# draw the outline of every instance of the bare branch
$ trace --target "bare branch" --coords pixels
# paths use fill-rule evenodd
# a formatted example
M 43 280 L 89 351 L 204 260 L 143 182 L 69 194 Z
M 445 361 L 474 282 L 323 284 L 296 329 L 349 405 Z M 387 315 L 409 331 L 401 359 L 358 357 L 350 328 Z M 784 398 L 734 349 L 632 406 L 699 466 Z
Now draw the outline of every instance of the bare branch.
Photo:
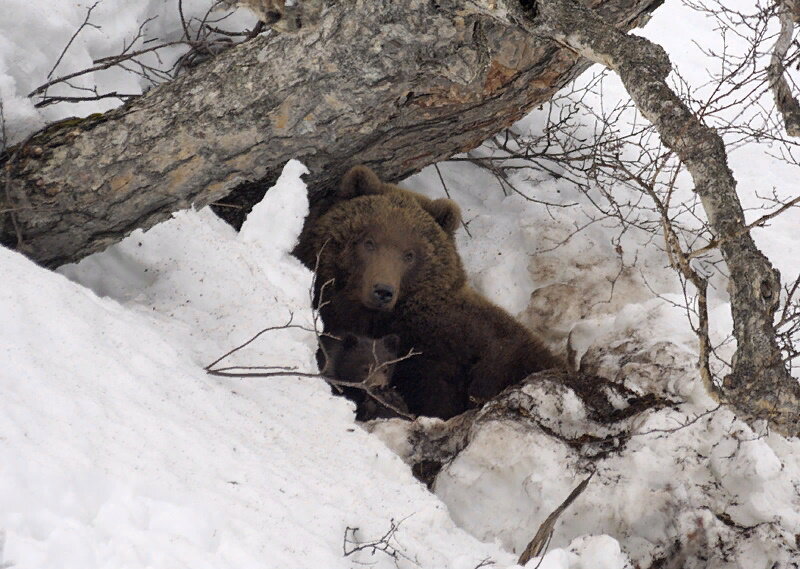
M 94 24 L 90 23 L 91 13 L 97 6 L 101 0 L 97 0 L 95 3 L 88 7 L 84 21 L 82 23 L 73 34 L 68 42 L 60 54 L 55 63 L 47 75 L 47 79 L 51 79 L 53 74 L 68 50 L 76 38 L 84 28 L 88 26 L 96 29 L 100 29 L 100 27 Z
M 781 433 L 792 436 L 798 433 L 800 413 L 800 385 L 786 372 L 777 342 L 773 319 L 780 300 L 780 276 L 758 249 L 747 231 L 741 232 L 744 227 L 744 214 L 736 192 L 736 183 L 728 166 L 724 144 L 717 133 L 703 124 L 664 81 L 672 67 L 663 49 L 641 37 L 626 34 L 605 23 L 590 10 L 574 0 L 548 0 L 537 3 L 539 14 L 531 31 L 550 34 L 553 39 L 595 62 L 604 64 L 617 72 L 639 110 L 656 127 L 664 144 L 680 158 L 692 176 L 715 238 L 721 241 L 720 250 L 730 271 L 730 288 L 737 353 L 732 372 L 724 381 L 727 396 L 748 420 L 767 418 Z
M 178 40 L 161 44 L 147 48 L 114 56 L 105 57 L 94 61 L 97 64 L 91 67 L 62 76 L 51 80 L 38 87 L 29 93 L 27 97 L 31 97 L 46 92 L 48 88 L 56 84 L 65 82 L 71 79 L 97 71 L 108 69 L 126 61 L 131 60 L 141 55 L 176 45 L 192 44 L 184 40 Z
M 788 0 L 778 0 L 777 7 L 781 29 L 774 46 L 770 63 L 767 72 L 771 88 L 775 99 L 776 107 L 783 117 L 785 129 L 789 136 L 800 137 L 800 104 L 797 98 L 792 95 L 791 89 L 784 75 L 784 61 L 792 41 L 795 21 Z
M 390 527 L 382 536 L 376 539 L 367 541 L 360 541 L 357 537 L 358 527 L 346 527 L 343 540 L 343 553 L 345 557 L 352 555 L 357 552 L 364 551 L 369 552 L 372 556 L 379 552 L 387 555 L 396 561 L 402 558 L 413 562 L 418 565 L 416 562 L 402 552 L 396 540 L 395 536 L 402 523 L 411 516 L 407 516 L 397 522 L 393 519 L 390 520 Z
M 123 94 L 115 92 L 108 92 L 110 93 L 99 94 L 92 96 L 45 96 L 33 106 L 39 108 L 45 107 L 56 103 L 67 102 L 71 103 L 80 102 L 100 100 L 110 98 L 118 99 L 124 101 L 141 95 L 137 94 Z
M 567 497 L 545 520 L 540 526 L 534 537 L 529 543 L 519 558 L 518 565 L 524 565 L 533 558 L 538 556 L 546 547 L 550 540 L 554 531 L 555 524 L 560 516 L 574 501 L 585 489 L 595 473 L 594 470 L 590 475 L 581 482 Z
M 153 53 L 162 67 L 159 51 L 177 45 L 186 45 L 190 49 L 178 59 L 172 70 L 176 74 L 186 67 L 190 67 L 201 61 L 224 51 L 236 44 L 229 38 L 238 34 L 230 33 L 220 34 L 220 37 L 211 37 L 217 32 L 207 23 L 210 13 L 218 2 L 212 5 L 199 23 L 197 33 L 193 36 L 190 24 L 185 18 L 182 0 L 177 3 L 180 20 L 184 32 L 181 40 L 162 42 L 136 50 L 131 48 L 144 38 L 145 27 L 156 18 L 147 18 L 140 24 L 136 34 L 130 41 L 125 41 L 119 54 L 96 59 L 93 66 L 55 78 L 51 76 L 77 35 L 87 26 L 97 27 L 89 21 L 93 9 L 99 4 L 100 0 L 88 9 L 85 20 L 73 35 L 47 77 L 48 81 L 30 92 L 28 96 L 44 95 L 42 99 L 35 104 L 36 108 L 64 102 L 71 103 L 112 98 L 126 100 L 139 95 L 114 93 L 98 94 L 96 87 L 89 89 L 77 87 L 68 82 L 72 79 L 116 66 L 142 77 L 154 85 L 172 79 L 173 75 L 164 69 L 146 63 L 141 57 Z M 65 84 L 74 89 L 87 90 L 94 92 L 94 97 L 47 96 L 47 90 L 57 84 Z M 249 32 L 240 34 L 249 40 L 253 35 Z M 128 67 L 126 63 L 135 64 L 134 68 Z
M 697 258 L 707 253 L 712 250 L 719 248 L 725 241 L 747 234 L 751 229 L 762 226 L 768 221 L 776 217 L 800 203 L 800 196 L 799 196 L 783 204 L 773 212 L 764 215 L 747 225 L 739 229 L 730 236 L 725 239 L 712 239 L 706 246 L 693 250 L 688 256 L 689 259 Z
M 191 37 L 189 29 L 183 10 L 183 0 L 178 0 L 178 8 L 179 16 L 182 27 L 184 31 L 184 38 L 190 41 Z
M 203 369 L 210 373 L 210 370 L 219 362 L 249 345 L 261 336 L 267 332 L 281 329 L 294 328 L 299 328 L 306 329 L 301 326 L 292 324 L 294 316 L 291 312 L 289 318 L 286 324 L 277 326 L 272 326 L 261 330 L 248 340 L 242 344 L 232 349 L 209 364 Z

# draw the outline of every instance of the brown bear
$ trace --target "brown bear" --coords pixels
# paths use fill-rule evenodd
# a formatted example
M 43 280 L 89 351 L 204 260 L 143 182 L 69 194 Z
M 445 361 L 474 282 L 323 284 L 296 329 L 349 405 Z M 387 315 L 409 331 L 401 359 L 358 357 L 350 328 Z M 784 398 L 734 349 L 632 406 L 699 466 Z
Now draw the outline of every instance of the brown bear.
M 348 199 L 362 195 L 381 194 L 401 194 L 413 198 L 424 210 L 430 214 L 449 236 L 453 237 L 461 221 L 461 214 L 460 209 L 456 203 L 449 199 L 432 199 L 422 194 L 402 188 L 396 185 L 382 182 L 372 170 L 365 166 L 355 166 L 346 173 L 340 185 L 340 190 L 337 195 L 337 200 Z
M 401 194 L 412 198 L 427 212 L 429 213 L 449 236 L 454 238 L 454 234 L 461 221 L 460 209 L 456 203 L 448 199 L 434 199 L 389 183 L 382 182 L 372 170 L 365 166 L 354 166 L 344 176 L 337 191 L 332 195 L 320 192 L 312 204 L 293 254 L 306 264 L 310 269 L 314 269 L 316 250 L 312 250 L 315 242 L 308 234 L 319 218 L 326 213 L 335 205 L 345 200 L 364 195 L 385 194 Z
M 376 339 L 347 333 L 341 339 L 325 335 L 320 336 L 321 349 L 318 353 L 318 362 L 323 374 L 340 381 L 352 383 L 361 383 L 370 388 L 380 399 L 375 399 L 359 389 L 341 388 L 344 395 L 355 402 L 357 407 L 356 420 L 365 421 L 377 418 L 389 418 L 401 416 L 392 407 L 404 413 L 408 413 L 408 409 L 398 392 L 390 385 L 399 350 L 400 340 L 395 333 Z M 391 405 L 391 408 L 381 404 L 381 400 Z
M 515 319 L 466 285 L 466 276 L 452 236 L 461 218 L 456 204 L 449 200 L 420 199 L 420 195 L 385 184 L 361 166 L 344 177 L 338 200 L 326 212 L 306 225 L 295 253 L 309 267 L 317 266 L 315 299 L 327 331 L 334 334 L 352 333 L 376 337 L 394 333 L 401 337 L 401 354 L 412 349 L 420 354 L 397 363 L 393 382 L 413 414 L 449 418 L 485 401 L 533 372 L 559 365 L 558 360 Z
M 391 334 L 375 339 L 346 332 L 341 338 L 325 335 L 321 335 L 319 339 L 323 349 L 320 355 L 322 361 L 318 361 L 323 373 L 338 380 L 353 383 L 363 383 L 370 387 L 384 387 L 390 384 L 394 368 L 394 360 L 398 359 L 398 353 L 400 342 L 399 337 L 395 334 Z

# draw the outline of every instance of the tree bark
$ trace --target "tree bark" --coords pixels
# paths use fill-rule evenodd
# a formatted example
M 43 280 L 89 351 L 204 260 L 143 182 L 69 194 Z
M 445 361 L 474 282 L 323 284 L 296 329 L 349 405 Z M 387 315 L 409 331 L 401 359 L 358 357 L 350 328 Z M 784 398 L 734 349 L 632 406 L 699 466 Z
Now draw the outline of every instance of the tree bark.
M 399 180 L 432 163 L 477 146 L 484 139 L 521 118 L 590 64 L 544 36 L 528 33 L 517 24 L 512 0 L 411 0 L 407 2 L 344 0 L 328 4 L 317 27 L 292 34 L 265 34 L 228 51 L 179 79 L 161 86 L 109 113 L 56 124 L 0 158 L 6 177 L 5 187 L 0 187 L 0 240 L 49 268 L 76 260 L 116 242 L 137 228 L 148 228 L 181 208 L 210 204 L 245 182 L 257 182 L 262 193 L 290 157 L 302 160 L 312 172 L 306 180 L 313 191 L 332 186 L 351 165 L 364 162 L 386 180 Z M 599 14 L 624 30 L 636 25 L 664 0 L 608 0 L 594 3 Z
M 776 108 L 782 117 L 787 135 L 800 138 L 800 101 L 792 94 L 791 87 L 784 75 L 785 71 L 783 62 L 792 43 L 795 23 L 800 23 L 800 0 L 780 0 L 777 5 L 778 18 L 781 28 L 775 43 L 769 66 L 767 70 L 770 85 L 776 104 Z
M 730 272 L 729 289 L 737 349 L 732 371 L 724 380 L 724 395 L 747 420 L 766 419 L 772 427 L 788 437 L 800 435 L 800 384 L 789 373 L 783 362 L 774 325 L 775 313 L 779 305 L 780 275 L 755 244 L 747 228 L 743 211 L 736 190 L 736 182 L 728 165 L 724 143 L 716 131 L 703 124 L 667 85 L 665 80 L 671 69 L 669 58 L 661 47 L 643 38 L 623 33 L 603 21 L 602 17 L 573 0 L 544 0 L 538 3 L 539 12 L 524 24 L 537 37 L 548 35 L 583 56 L 603 64 L 617 72 L 638 109 L 657 129 L 664 144 L 676 153 L 692 176 L 715 238 Z

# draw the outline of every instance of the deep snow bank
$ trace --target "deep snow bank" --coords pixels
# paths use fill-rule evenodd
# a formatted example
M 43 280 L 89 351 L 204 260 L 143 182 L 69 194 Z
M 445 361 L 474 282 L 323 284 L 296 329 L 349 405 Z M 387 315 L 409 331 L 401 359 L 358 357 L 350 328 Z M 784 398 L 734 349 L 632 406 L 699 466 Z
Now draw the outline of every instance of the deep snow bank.
M 678 283 L 658 248 L 647 245 L 648 236 L 631 231 L 615 244 L 609 237 L 617 228 L 590 228 L 573 239 L 562 239 L 575 229 L 576 208 L 545 208 L 518 195 L 504 195 L 488 174 L 472 166 L 440 165 L 449 192 L 462 206 L 472 237 L 460 232 L 457 241 L 474 286 L 546 336 L 554 348 L 563 352 L 570 336 L 582 369 L 617 382 L 634 393 L 668 399 L 675 404 L 637 414 L 619 433 L 623 443 L 614 452 L 598 454 L 590 445 L 574 444 L 585 435 L 606 437 L 614 432 L 593 432 L 585 405 L 573 393 L 530 386 L 524 389 L 529 421 L 491 415 L 471 432 L 469 445 L 441 470 L 434 487 L 460 525 L 482 540 L 499 540 L 506 549 L 520 553 L 540 525 L 589 471 L 598 471 L 589 487 L 560 519 L 551 544 L 566 555 L 584 535 L 605 534 L 615 539 L 636 567 L 660 566 L 668 560 L 682 567 L 792 567 L 800 562 L 797 539 L 800 529 L 800 442 L 749 427 L 725 407 L 712 411 L 717 405 L 706 393 L 696 369 L 697 343 L 687 321 Z M 554 203 L 574 201 L 578 194 L 564 181 L 531 182 L 520 175 L 513 182 L 529 195 Z M 396 421 L 370 427 L 403 457 L 411 455 L 408 424 Z M 712 325 L 715 337 L 724 337 L 730 325 L 725 291 L 716 291 Z M 437 198 L 445 192 L 436 172 L 426 170 L 407 184 Z M 786 266 L 791 260 L 778 254 L 777 262 Z M 621 410 L 629 404 L 622 398 L 614 402 Z M 559 432 L 571 445 L 551 436 Z M 547 242 L 560 244 L 552 251 Z
M 399 458 L 354 424 L 351 404 L 333 395 L 321 380 L 288 377 L 259 380 L 218 379 L 205 374 L 201 367 L 262 328 L 286 322 L 290 310 L 297 324 L 309 324 L 309 272 L 286 253 L 295 239 L 307 207 L 300 165 L 293 162 L 238 236 L 208 211 L 182 213 L 146 233 L 138 232 L 113 248 L 62 271 L 103 295 L 36 266 L 18 254 L 0 249 L 4 286 L 0 295 L 2 364 L 0 376 L 0 528 L 5 534 L 4 560 L 17 568 L 165 567 L 351 567 L 360 562 L 395 568 L 395 560 L 381 553 L 342 557 L 344 529 L 357 526 L 364 541 L 383 535 L 392 520 L 404 520 L 397 533 L 400 566 L 472 568 L 487 557 L 508 566 L 513 559 L 493 545 L 483 545 L 453 524 L 444 505 L 416 481 Z M 300 329 L 270 334 L 241 356 L 241 363 L 290 366 L 313 371 L 313 335 Z M 276 212 L 288 221 L 276 226 Z

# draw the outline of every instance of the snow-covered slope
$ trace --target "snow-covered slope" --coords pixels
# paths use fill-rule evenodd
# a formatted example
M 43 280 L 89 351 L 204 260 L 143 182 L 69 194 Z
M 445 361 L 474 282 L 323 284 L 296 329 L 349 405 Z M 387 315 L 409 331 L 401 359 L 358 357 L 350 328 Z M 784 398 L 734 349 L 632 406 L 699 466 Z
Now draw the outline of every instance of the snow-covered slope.
M 16 254 L 0 248 L 0 566 L 29 569 L 159 567 L 409 567 L 474 569 L 492 560 L 496 567 L 513 567 L 516 554 L 591 465 L 549 437 L 499 422 L 483 433 L 440 475 L 434 496 L 412 477 L 407 466 L 378 439 L 353 423 L 352 406 L 315 378 L 226 379 L 206 375 L 204 366 L 264 328 L 288 323 L 310 327 L 309 272 L 288 254 L 307 208 L 301 165 L 293 161 L 238 235 L 207 210 L 179 212 L 173 219 L 54 274 Z M 652 238 L 630 230 L 621 238 L 614 224 L 595 223 L 576 233 L 590 206 L 570 183 L 531 172 L 516 173 L 514 184 L 539 200 L 579 206 L 556 209 L 503 193 L 494 177 L 469 163 L 440 165 L 448 190 L 461 205 L 473 237 L 459 231 L 458 245 L 474 285 L 561 349 L 570 333 L 579 358 L 594 361 L 594 370 L 628 383 L 634 389 L 678 399 L 683 404 L 643 415 L 623 455 L 605 457 L 588 489 L 561 519 L 541 569 L 619 569 L 654 560 L 677 544 L 696 560 L 707 554 L 720 567 L 789 567 L 800 529 L 800 443 L 748 428 L 724 408 L 678 429 L 713 406 L 695 373 L 696 343 L 683 311 L 680 286 Z M 106 109 L 110 101 L 35 109 L 25 94 L 42 83 L 85 14 L 87 4 L 57 0 L 3 0 L 0 19 L 0 96 L 11 140 L 17 140 L 48 120 Z M 86 28 L 75 40 L 54 74 L 76 70 L 118 50 L 148 15 L 160 16 L 146 27 L 146 37 L 170 38 L 181 32 L 175 2 L 103 0 L 92 16 L 101 29 Z M 688 39 L 710 46 L 719 40 L 709 23 L 677 3 L 661 7 L 644 33 L 663 44 L 692 85 L 704 83 L 707 65 Z M 729 155 L 746 207 L 762 204 L 757 195 L 800 193 L 796 167 L 775 160 L 768 144 L 740 146 Z M 287 366 L 302 372 L 315 372 L 313 333 L 292 328 L 269 332 L 231 360 L 241 365 Z M 800 211 L 795 208 L 756 232 L 757 241 L 788 281 L 797 275 Z M 111 69 L 76 82 L 125 92 L 146 86 L 136 76 Z M 720 340 L 731 330 L 725 286 L 712 290 L 712 333 Z M 542 409 L 561 412 L 562 428 L 579 428 L 582 410 L 576 403 L 539 394 Z M 387 551 L 364 550 L 345 557 L 345 537 L 366 543 L 383 535 L 398 522 Z M 445 194 L 436 171 L 428 169 L 406 184 L 437 198 Z M 202 16 L 209 2 L 184 0 L 186 17 Z M 519 128 L 540 128 L 542 114 L 532 113 Z M 252 24 L 252 16 L 240 10 L 230 28 Z M 625 96 L 612 78 L 604 100 Z M 382 434 L 391 445 L 403 430 L 388 428 Z M 180 54 L 175 50 L 162 54 L 167 65 Z M 679 191 L 691 195 L 689 181 Z
M 401 522 L 396 538 L 400 566 L 471 568 L 487 557 L 507 565 L 510 557 L 493 545 L 484 545 L 455 526 L 441 502 L 412 477 L 407 466 L 377 440 L 354 425 L 351 405 L 318 379 L 286 377 L 246 380 L 210 377 L 202 367 L 266 326 L 285 324 L 291 311 L 296 324 L 309 325 L 309 272 L 286 253 L 297 236 L 307 206 L 300 164 L 290 162 L 283 177 L 238 236 L 208 211 L 186 212 L 144 234 L 138 232 L 114 249 L 63 271 L 103 292 L 104 298 L 5 249 L 0 254 L 5 282 L 0 297 L 2 364 L 0 376 L 0 528 L 5 534 L 4 561 L 16 568 L 231 567 L 350 567 L 362 561 L 393 568 L 396 561 L 383 553 L 342 556 L 345 528 L 359 528 L 356 537 L 365 541 L 383 536 L 392 521 Z M 240 357 L 240 363 L 288 366 L 314 372 L 312 332 L 294 329 L 267 334 Z M 282 227 L 275 226 L 274 212 L 292 213 Z

